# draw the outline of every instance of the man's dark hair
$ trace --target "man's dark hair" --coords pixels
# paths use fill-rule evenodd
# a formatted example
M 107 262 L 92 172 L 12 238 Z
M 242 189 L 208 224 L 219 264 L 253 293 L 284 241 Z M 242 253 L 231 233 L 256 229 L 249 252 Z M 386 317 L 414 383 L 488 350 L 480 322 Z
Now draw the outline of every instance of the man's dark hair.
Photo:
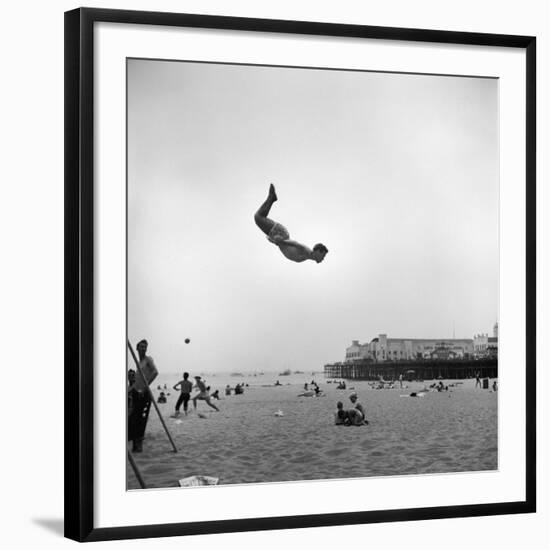
M 189 373 L 188 372 L 184 372 L 183 375 L 184 379 L 187 379 L 189 377 Z
M 143 339 L 141 340 L 136 344 L 136 348 L 142 344 L 146 344 L 144 345 L 148 346 L 148 344 L 147 340 Z
M 318 251 L 326 253 L 324 254 L 328 253 L 328 249 L 324 244 L 320 243 L 318 243 L 313 247 L 313 251 Z

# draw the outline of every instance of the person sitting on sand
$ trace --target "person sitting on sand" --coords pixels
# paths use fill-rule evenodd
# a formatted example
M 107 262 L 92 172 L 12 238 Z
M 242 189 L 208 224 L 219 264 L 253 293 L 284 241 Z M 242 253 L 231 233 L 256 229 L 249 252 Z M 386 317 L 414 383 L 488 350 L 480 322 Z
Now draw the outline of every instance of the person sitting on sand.
M 337 411 L 335 414 L 335 424 L 337 425 L 341 425 L 345 424 L 345 421 L 347 417 L 346 412 L 343 408 L 343 403 L 339 400 L 337 403 Z
M 165 404 L 167 401 L 167 399 L 165 394 L 162 390 L 157 400 L 157 403 L 161 404 Z
M 363 416 L 359 410 L 352 408 L 354 409 L 349 409 L 346 411 L 347 417 L 347 419 L 349 423 L 348 425 L 359 426 L 369 423 L 367 422 L 366 422 Z
M 337 404 L 337 411 L 335 415 L 335 425 L 360 426 L 364 424 L 364 418 L 360 411 L 356 409 L 351 409 L 345 410 L 343 407 L 343 403 L 339 401 Z
M 217 400 L 219 400 L 220 399 L 219 394 L 219 390 L 215 390 L 211 395 L 211 397 Z
M 225 389 L 225 394 L 226 396 L 230 396 L 231 394 L 231 388 L 228 384 Z
M 212 408 L 219 412 L 219 409 L 211 401 L 210 396 L 208 392 L 205 384 L 202 380 L 200 376 L 195 376 L 196 383 L 196 387 L 200 392 L 193 397 L 193 404 L 195 411 L 197 407 L 197 400 L 203 400 Z
M 353 392 L 349 397 L 350 400 L 355 410 L 356 410 L 361 414 L 363 422 L 366 424 L 370 424 L 366 418 L 366 412 L 364 408 L 360 402 L 359 403 L 357 393 Z
M 285 257 L 290 260 L 299 263 L 309 259 L 321 264 L 328 251 L 327 247 L 320 243 L 316 244 L 312 249 L 296 241 L 290 239 L 290 235 L 287 229 L 283 225 L 272 220 L 267 217 L 273 204 L 278 198 L 273 184 L 270 184 L 268 196 L 255 214 L 254 218 L 257 226 L 266 234 L 269 241 L 277 246 Z

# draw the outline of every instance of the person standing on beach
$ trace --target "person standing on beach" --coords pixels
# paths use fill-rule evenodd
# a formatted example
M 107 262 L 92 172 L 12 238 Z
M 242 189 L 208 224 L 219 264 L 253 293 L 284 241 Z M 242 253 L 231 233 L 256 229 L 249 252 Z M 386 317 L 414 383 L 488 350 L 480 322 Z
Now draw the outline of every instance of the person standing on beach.
M 475 375 L 476 381 L 475 387 L 477 388 L 479 384 L 479 388 L 480 387 L 482 386 L 480 377 L 480 373 L 478 370 Z
M 363 406 L 358 400 L 357 392 L 356 394 L 355 392 L 351 394 L 349 398 L 351 402 L 355 409 L 361 413 L 363 420 L 364 424 L 369 424 L 368 420 L 366 418 L 366 412 Z
M 270 184 L 268 196 L 255 214 L 254 218 L 257 226 L 266 234 L 269 241 L 279 247 L 280 251 L 289 260 L 300 263 L 306 260 L 312 260 L 318 263 L 321 263 L 328 251 L 325 245 L 318 243 L 311 249 L 304 245 L 296 241 L 290 239 L 290 235 L 287 229 L 283 225 L 272 220 L 267 217 L 273 204 L 278 198 L 273 184 Z
M 401 388 L 403 387 L 403 377 L 402 372 L 399 376 L 400 389 Z
M 197 400 L 203 400 L 212 408 L 219 412 L 219 409 L 211 401 L 210 396 L 208 392 L 205 384 L 202 380 L 200 376 L 195 376 L 196 385 L 195 386 L 200 392 L 193 397 L 193 404 L 195 411 L 197 407 Z
M 128 441 L 133 441 L 132 452 L 142 452 L 142 448 L 145 431 L 148 419 L 151 402 L 151 391 L 149 386 L 158 375 L 158 371 L 151 356 L 146 355 L 148 344 L 146 340 L 141 340 L 136 347 L 139 359 L 139 368 L 132 378 L 133 382 L 130 386 L 128 391 L 131 402 L 131 409 L 128 416 Z
M 188 404 L 193 385 L 191 381 L 188 380 L 189 376 L 189 372 L 183 372 L 183 379 L 176 383 L 172 388 L 177 392 L 179 387 L 180 391 L 180 395 L 175 406 L 175 414 L 176 416 L 180 414 L 180 408 L 183 403 L 184 412 L 186 416 L 188 412 Z
M 127 391 L 127 410 L 128 418 L 131 414 L 133 409 L 133 402 L 131 390 L 135 382 L 136 375 L 135 374 L 135 370 L 129 369 L 127 373 L 127 384 L 128 382 Z

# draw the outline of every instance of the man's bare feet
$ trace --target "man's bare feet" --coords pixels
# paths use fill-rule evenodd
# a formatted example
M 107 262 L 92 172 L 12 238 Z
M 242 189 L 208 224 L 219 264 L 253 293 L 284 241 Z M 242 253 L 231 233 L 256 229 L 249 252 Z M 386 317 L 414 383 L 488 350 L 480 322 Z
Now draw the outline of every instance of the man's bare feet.
M 269 196 L 272 200 L 274 202 L 278 200 L 274 185 L 271 182 L 269 189 Z

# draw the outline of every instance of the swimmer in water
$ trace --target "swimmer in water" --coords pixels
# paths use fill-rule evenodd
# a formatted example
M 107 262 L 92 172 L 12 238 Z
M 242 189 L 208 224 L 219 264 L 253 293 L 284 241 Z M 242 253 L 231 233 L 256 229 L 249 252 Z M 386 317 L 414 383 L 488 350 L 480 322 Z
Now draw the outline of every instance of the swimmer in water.
M 328 251 L 327 247 L 320 243 L 315 245 L 312 249 L 296 241 L 290 239 L 290 235 L 287 229 L 283 225 L 272 220 L 267 217 L 274 202 L 278 200 L 273 184 L 270 185 L 268 197 L 255 214 L 254 218 L 257 225 L 267 236 L 269 241 L 279 247 L 284 256 L 290 260 L 299 263 L 308 260 L 312 260 L 318 263 L 321 263 Z

